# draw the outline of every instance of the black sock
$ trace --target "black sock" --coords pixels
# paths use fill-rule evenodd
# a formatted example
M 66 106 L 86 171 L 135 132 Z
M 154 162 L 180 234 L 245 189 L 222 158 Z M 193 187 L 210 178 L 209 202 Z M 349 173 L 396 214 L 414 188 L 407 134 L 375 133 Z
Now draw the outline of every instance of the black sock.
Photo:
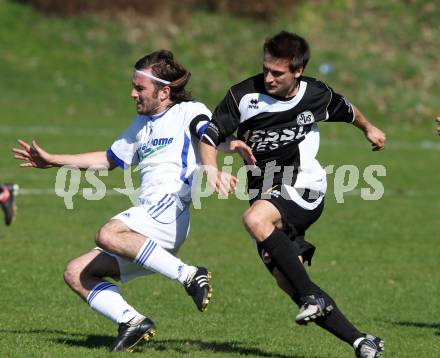
M 325 292 L 315 285 L 316 289 L 319 291 L 318 295 L 326 297 L 324 298 L 333 305 L 333 310 L 324 317 L 320 317 L 314 321 L 315 323 L 335 336 L 351 345 L 352 346 L 355 340 L 363 336 L 363 334 L 356 329 L 353 325 L 343 314 L 336 305 L 335 301 Z M 302 304 L 302 300 L 300 299 L 299 295 L 295 295 L 291 297 L 294 302 L 299 306 Z
M 316 287 L 310 279 L 303 265 L 298 257 L 299 253 L 296 247 L 286 234 L 282 230 L 275 229 L 266 240 L 262 241 L 261 245 L 270 256 L 276 267 L 280 270 L 296 292 L 300 293 L 300 297 L 317 294 Z

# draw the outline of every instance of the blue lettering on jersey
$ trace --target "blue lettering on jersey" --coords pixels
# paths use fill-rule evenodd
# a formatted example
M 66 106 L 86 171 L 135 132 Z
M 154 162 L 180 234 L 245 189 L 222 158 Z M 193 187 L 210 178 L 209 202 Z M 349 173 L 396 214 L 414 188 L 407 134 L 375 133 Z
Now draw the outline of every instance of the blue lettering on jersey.
M 144 143 L 140 146 L 139 151 L 138 149 L 139 153 L 140 160 L 142 160 L 151 155 L 163 149 L 167 146 L 173 142 L 173 137 L 169 137 L 171 138 L 156 138 L 152 139 L 149 143 Z

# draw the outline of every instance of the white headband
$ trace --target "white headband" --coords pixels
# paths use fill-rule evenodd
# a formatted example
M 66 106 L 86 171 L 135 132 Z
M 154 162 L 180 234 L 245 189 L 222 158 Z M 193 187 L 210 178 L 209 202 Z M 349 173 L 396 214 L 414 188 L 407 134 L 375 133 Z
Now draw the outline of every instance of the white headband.
M 167 81 L 157 77 L 147 72 L 135 69 L 135 71 L 136 73 L 147 77 L 151 79 L 162 83 L 168 85 L 172 82 L 168 81 Z

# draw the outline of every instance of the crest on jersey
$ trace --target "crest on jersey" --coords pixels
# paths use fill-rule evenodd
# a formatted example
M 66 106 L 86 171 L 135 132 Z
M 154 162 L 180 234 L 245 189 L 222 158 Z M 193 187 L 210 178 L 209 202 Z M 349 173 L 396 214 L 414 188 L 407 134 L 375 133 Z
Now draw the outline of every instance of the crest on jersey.
M 249 100 L 249 103 L 248 108 L 251 109 L 259 109 L 258 102 L 259 102 L 258 99 L 253 98 Z
M 315 122 L 315 119 L 313 113 L 309 111 L 304 111 L 297 116 L 297 124 L 302 126 L 305 125 Z

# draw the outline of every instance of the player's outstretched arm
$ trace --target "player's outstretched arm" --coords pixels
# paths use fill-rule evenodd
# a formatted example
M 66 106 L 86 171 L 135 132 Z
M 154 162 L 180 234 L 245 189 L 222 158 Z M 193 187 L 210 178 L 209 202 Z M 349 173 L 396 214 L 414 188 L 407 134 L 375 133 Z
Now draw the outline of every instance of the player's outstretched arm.
M 71 166 L 81 169 L 86 169 L 91 167 L 99 169 L 113 169 L 115 166 L 107 156 L 106 151 L 98 152 L 93 152 L 78 154 L 51 154 L 49 153 L 39 146 L 35 140 L 33 140 L 31 145 L 19 138 L 18 142 L 22 148 L 13 148 L 14 158 L 23 161 L 19 166 L 23 168 L 36 168 L 45 169 L 53 167 Z
M 384 132 L 369 122 L 364 115 L 360 112 L 358 108 L 353 105 L 354 115 L 355 113 L 355 118 L 353 122 L 354 125 L 363 131 L 366 137 L 371 143 L 374 151 L 379 151 L 384 149 L 386 141 L 386 136 Z

